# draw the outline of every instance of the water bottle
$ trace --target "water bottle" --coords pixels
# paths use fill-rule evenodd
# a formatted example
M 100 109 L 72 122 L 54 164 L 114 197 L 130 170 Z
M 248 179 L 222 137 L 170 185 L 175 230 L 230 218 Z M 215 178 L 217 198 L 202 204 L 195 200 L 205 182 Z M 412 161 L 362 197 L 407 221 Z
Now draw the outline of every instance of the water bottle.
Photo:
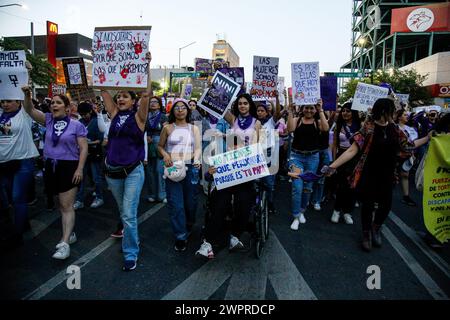
M 191 181 L 191 183 L 195 185 L 199 183 L 199 169 L 194 166 L 192 166 Z

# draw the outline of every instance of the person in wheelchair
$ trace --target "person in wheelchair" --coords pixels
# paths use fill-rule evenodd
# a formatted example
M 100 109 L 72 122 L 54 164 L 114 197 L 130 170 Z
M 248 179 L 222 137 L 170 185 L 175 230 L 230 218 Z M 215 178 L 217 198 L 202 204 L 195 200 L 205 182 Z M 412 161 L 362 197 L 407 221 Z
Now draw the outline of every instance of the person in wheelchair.
M 219 235 L 225 226 L 224 221 L 233 199 L 233 211 L 231 225 L 231 231 L 229 235 L 229 250 L 243 249 L 244 245 L 239 239 L 242 233 L 246 230 L 251 212 L 255 202 L 254 182 L 251 181 L 219 190 L 215 189 L 210 193 L 209 203 L 211 213 L 207 220 L 205 225 L 203 243 L 195 255 L 206 257 L 212 259 L 214 255 L 212 244 L 217 245 L 216 236 Z M 227 139 L 227 150 L 237 149 L 258 142 L 258 131 L 261 127 L 261 123 L 256 118 L 256 106 L 249 94 L 244 93 L 238 96 L 233 105 L 232 112 L 227 112 L 224 118 L 231 125 L 231 129 L 227 134 L 234 139 Z M 210 180 L 216 171 L 216 167 L 210 167 L 205 177 Z

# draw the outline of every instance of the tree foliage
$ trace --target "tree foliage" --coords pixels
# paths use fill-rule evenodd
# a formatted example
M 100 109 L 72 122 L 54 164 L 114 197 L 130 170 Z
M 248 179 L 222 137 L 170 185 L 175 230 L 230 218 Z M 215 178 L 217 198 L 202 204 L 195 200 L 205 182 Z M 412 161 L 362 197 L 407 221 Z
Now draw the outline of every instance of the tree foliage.
M 353 97 L 356 90 L 357 83 L 362 82 L 370 84 L 378 85 L 382 83 L 389 83 L 396 93 L 409 94 L 409 102 L 412 106 L 432 103 L 432 98 L 426 87 L 423 87 L 423 83 L 426 79 L 428 75 L 422 75 L 418 73 L 413 69 L 409 70 L 400 70 L 396 68 L 394 69 L 384 69 L 373 73 L 370 77 L 362 79 L 352 79 L 344 85 L 344 92 L 340 98 L 340 102 L 342 103 Z
M 47 61 L 47 57 L 44 55 L 33 55 L 29 49 L 23 44 L 13 39 L 7 38 L 2 38 L 0 41 L 0 48 L 7 51 L 10 50 L 24 50 L 26 54 L 26 59 L 30 62 L 33 67 L 30 73 L 30 77 L 33 83 L 40 86 L 47 87 L 50 85 L 48 84 L 55 82 L 55 77 L 56 69 Z

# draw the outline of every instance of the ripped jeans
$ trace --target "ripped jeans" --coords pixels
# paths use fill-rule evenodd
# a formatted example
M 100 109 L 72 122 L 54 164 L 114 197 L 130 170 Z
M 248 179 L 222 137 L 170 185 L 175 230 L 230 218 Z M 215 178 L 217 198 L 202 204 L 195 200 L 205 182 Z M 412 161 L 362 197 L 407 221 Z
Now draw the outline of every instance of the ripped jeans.
M 300 216 L 300 214 L 305 212 L 309 202 L 313 189 L 313 182 L 305 182 L 300 178 L 298 179 L 292 179 L 292 193 L 291 208 L 293 216 L 296 218 Z M 291 152 L 289 162 L 289 168 L 293 165 L 298 168 L 302 168 L 302 172 L 310 171 L 316 173 L 319 165 L 319 152 L 311 154 L 302 154 L 294 152 Z

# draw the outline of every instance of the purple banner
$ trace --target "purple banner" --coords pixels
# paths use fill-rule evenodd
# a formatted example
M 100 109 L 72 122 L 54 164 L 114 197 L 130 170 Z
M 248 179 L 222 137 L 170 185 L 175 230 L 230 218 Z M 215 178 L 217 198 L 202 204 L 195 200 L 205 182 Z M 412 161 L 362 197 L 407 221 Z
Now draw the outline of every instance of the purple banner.
M 213 65 L 213 60 L 200 58 L 196 58 L 195 61 L 195 71 L 198 72 L 210 75 L 214 74 L 213 68 L 212 63 Z
M 245 93 L 245 85 L 244 72 L 244 68 L 242 67 L 236 67 L 232 68 L 221 68 L 217 70 L 224 74 L 233 79 L 233 80 L 241 85 L 241 87 L 239 94 Z
M 325 77 L 320 77 L 320 86 L 321 98 L 323 101 L 323 108 L 324 110 L 335 111 L 337 106 L 337 77 L 333 76 L 327 76 Z

